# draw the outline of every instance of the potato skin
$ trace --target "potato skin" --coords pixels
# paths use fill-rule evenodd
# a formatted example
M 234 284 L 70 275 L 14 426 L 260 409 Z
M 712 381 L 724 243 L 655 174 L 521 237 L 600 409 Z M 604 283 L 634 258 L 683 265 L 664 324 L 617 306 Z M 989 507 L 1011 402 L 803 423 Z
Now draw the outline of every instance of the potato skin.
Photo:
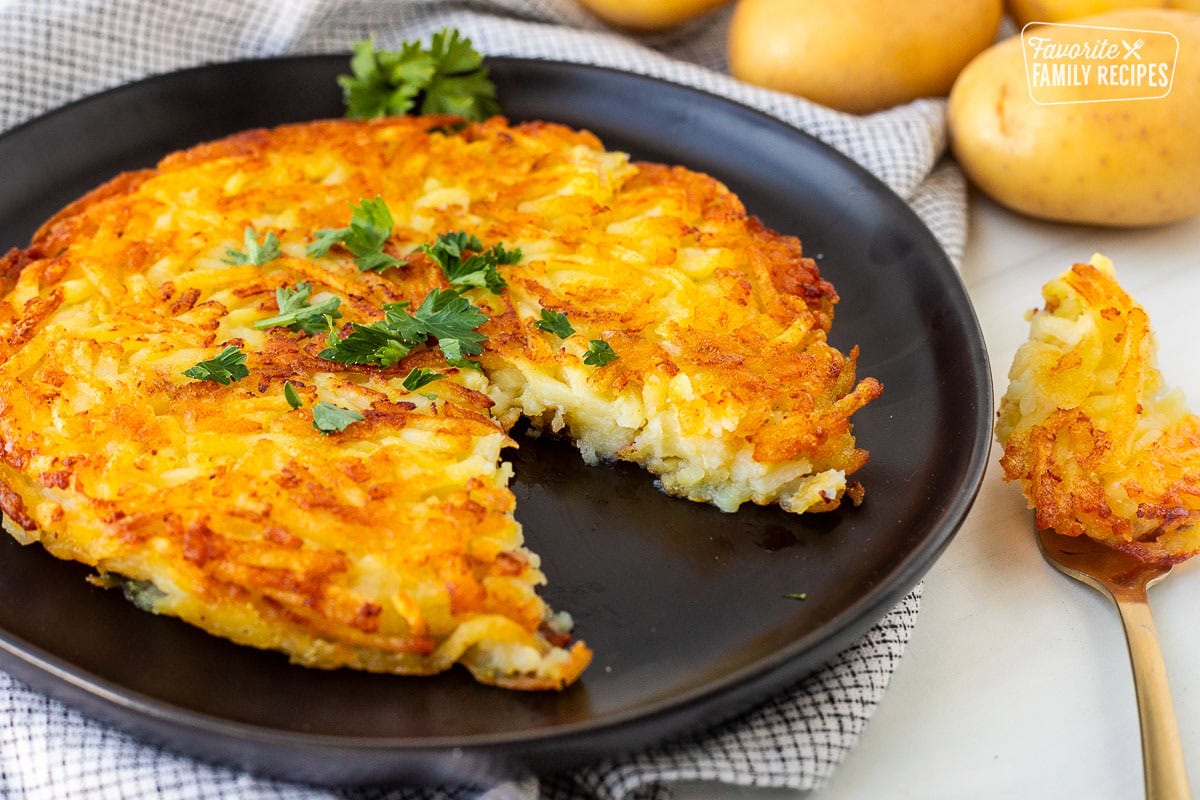
M 579 0 L 580 4 L 610 24 L 636 31 L 654 31 L 668 28 L 728 4 L 731 0 Z
M 1005 0 L 1009 13 L 1019 27 L 1031 22 L 1062 22 L 1071 21 L 1083 17 L 1122 9 L 1139 8 L 1169 8 L 1200 12 L 1200 0 Z
M 945 96 L 962 67 L 993 41 L 1002 16 L 1002 0 L 967 0 L 951 3 L 920 0 L 896 4 L 885 0 L 740 0 L 733 16 L 729 39 L 730 69 L 735 76 L 756 85 L 800 95 L 826 106 L 854 113 L 869 113 L 926 96 Z
M 1039 106 L 1031 100 L 1019 36 L 999 43 L 980 55 L 962 72 L 951 93 L 949 107 L 951 144 L 957 160 L 977 187 L 1001 204 L 1034 217 L 1059 221 L 1112 226 L 1142 226 L 1166 223 L 1200 213 L 1200 139 L 1195 132 L 1200 122 L 1200 61 L 1187 56 L 1200 50 L 1200 15 L 1170 10 L 1124 10 L 1077 20 L 1081 24 L 1169 31 L 1178 35 L 1180 56 L 1170 95 L 1161 99 Z M 1148 59 L 1170 58 L 1170 54 L 1152 54 L 1150 42 L 1145 52 Z

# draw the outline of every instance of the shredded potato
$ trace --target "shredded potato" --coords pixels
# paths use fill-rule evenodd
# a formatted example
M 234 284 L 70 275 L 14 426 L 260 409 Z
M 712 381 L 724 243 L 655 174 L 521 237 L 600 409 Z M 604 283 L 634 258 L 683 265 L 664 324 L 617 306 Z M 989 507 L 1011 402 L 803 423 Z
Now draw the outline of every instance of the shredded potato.
M 157 168 L 121 176 L 66 208 L 43 226 L 29 248 L 0 257 L 0 506 L 12 535 L 92 566 L 150 611 L 174 615 L 237 642 L 284 651 L 301 665 L 429 675 L 461 662 L 481 681 L 519 689 L 561 688 L 576 679 L 592 656 L 534 591 L 544 580 L 537 555 L 525 548 L 502 451 L 518 418 L 574 438 L 585 458 L 634 460 L 656 474 L 665 491 L 733 510 L 745 502 L 776 503 L 793 512 L 829 510 L 862 494 L 845 479 L 868 458 L 853 438 L 849 416 L 881 391 L 878 382 L 855 378 L 855 360 L 825 342 L 837 296 L 795 239 L 768 231 L 715 179 L 682 169 L 630 162 L 624 153 L 606 152 L 593 135 L 542 122 L 511 126 L 499 118 L 456 130 L 456 117 L 317 122 L 248 132 L 168 156 Z M 477 310 L 481 370 L 451 366 L 432 341 L 376 365 L 329 360 L 327 333 L 255 325 L 280 313 L 278 292 L 309 283 L 314 303 L 339 298 L 339 332 L 380 321 L 385 303 L 417 308 L 434 290 L 449 291 L 446 274 L 420 246 L 458 229 L 524 254 L 501 268 L 506 290 L 464 289 Z M 346 227 L 351 206 L 378 198 L 395 223 L 379 240 L 385 271 L 364 271 L 346 246 L 310 253 L 316 232 Z M 220 351 L 244 361 L 224 384 L 195 378 Z M 535 327 L 543 309 L 567 314 L 577 333 L 565 339 Z M 589 342 L 608 342 L 617 358 L 600 366 L 588 358 Z M 260 241 L 273 258 L 227 257 Z M 405 380 L 415 369 L 442 375 L 423 387 Z
M 1200 418 L 1188 412 L 1181 392 L 1165 387 L 1156 363 L 1156 346 L 1146 312 L 1117 284 L 1111 261 L 1097 254 L 1089 264 L 1078 264 L 1043 288 L 1045 308 L 1033 314 L 1030 340 L 1019 349 L 1009 374 L 1011 383 L 1000 407 L 997 436 L 1005 450 L 1001 462 L 1007 481 L 1019 481 L 1040 526 L 1071 536 L 1086 535 L 1149 562 L 1178 563 L 1200 552 Z

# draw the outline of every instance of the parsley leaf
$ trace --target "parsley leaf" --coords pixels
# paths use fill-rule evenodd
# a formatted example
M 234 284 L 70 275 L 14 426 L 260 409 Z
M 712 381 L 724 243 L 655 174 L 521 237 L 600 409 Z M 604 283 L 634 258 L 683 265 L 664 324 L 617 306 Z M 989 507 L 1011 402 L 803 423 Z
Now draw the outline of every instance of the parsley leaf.
M 452 286 L 458 289 L 473 287 L 487 288 L 494 294 L 498 294 L 507 284 L 497 271 L 497 266 L 517 264 L 523 255 L 519 248 L 511 251 L 506 250 L 503 244 L 497 244 L 485 251 L 478 237 L 461 231 L 439 235 L 432 245 L 421 245 L 418 249 L 426 254 L 439 265 Z M 475 255 L 464 257 L 467 251 L 476 251 Z
M 322 401 L 313 405 L 313 427 L 324 434 L 344 431 L 350 424 L 365 419 L 364 415 L 357 411 L 340 407 L 328 402 Z
M 281 255 L 279 248 L 280 241 L 274 232 L 268 232 L 261 243 L 256 239 L 255 231 L 252 226 L 247 226 L 244 231 L 244 239 L 245 253 L 228 247 L 222 262 L 233 265 L 244 265 L 249 264 L 261 266 L 277 258 Z
M 416 321 L 408 311 L 409 305 L 408 300 L 395 303 L 385 304 L 381 307 L 385 314 L 384 324 L 397 338 L 410 343 L 413 348 L 424 342 L 427 334 L 422 325 Z
M 438 65 L 434 78 L 426 90 L 421 109 L 422 114 L 452 114 L 475 120 L 484 120 L 501 112 L 495 97 L 495 86 L 490 80 L 481 54 L 474 50 L 469 38 L 460 38 L 458 30 L 444 29 L 431 38 L 431 52 Z
M 439 63 L 439 71 L 444 74 L 457 75 L 470 73 L 482 67 L 483 58 L 481 54 L 474 50 L 470 40 L 465 38 L 460 39 L 458 30 L 444 29 L 431 37 L 431 52 L 435 61 Z
M 608 364 L 618 359 L 619 357 L 608 343 L 602 340 L 590 340 L 588 349 L 583 358 L 583 363 L 588 365 L 600 367 Z
M 473 49 L 470 39 L 461 37 L 457 30 L 445 29 L 433 35 L 428 49 L 423 48 L 420 41 L 405 42 L 398 51 L 376 50 L 373 36 L 354 45 L 354 53 L 350 63 L 352 74 L 338 77 L 347 107 L 346 117 L 367 118 L 407 113 L 415 108 L 422 114 L 455 114 L 471 120 L 484 120 L 499 113 L 494 84 L 490 80 L 481 54 Z
M 349 227 L 338 229 L 322 229 L 315 232 L 316 239 L 305 249 L 309 257 L 323 257 L 334 244 L 341 243 L 355 256 L 360 271 L 382 270 L 393 267 L 404 266 L 406 262 L 401 261 L 383 252 L 383 248 L 392 233 L 394 221 L 383 199 L 378 196 L 374 199 L 362 199 L 358 206 L 350 205 L 353 212 Z
M 285 381 L 283 388 L 284 398 L 292 409 L 297 409 L 302 406 L 303 402 L 293 384 L 289 381 Z
M 228 385 L 249 375 L 249 370 L 244 364 L 247 357 L 237 346 L 230 345 L 226 347 L 213 359 L 198 362 L 196 365 L 184 371 L 183 374 L 197 380 L 209 380 L 224 385 Z
M 561 339 L 565 339 L 577 332 L 570 323 L 566 314 L 553 310 L 543 308 L 540 313 L 540 320 L 534 322 L 534 326 L 543 331 L 554 334 Z
M 405 266 L 407 262 L 401 261 L 386 253 L 380 251 L 366 253 L 358 257 L 357 262 L 359 270 L 363 272 L 370 271 L 382 271 L 389 268 Z
M 472 369 L 476 371 L 482 372 L 483 370 L 482 364 L 478 361 L 467 358 L 458 358 L 454 359 L 447 359 L 447 363 L 451 366 L 463 369 Z
M 312 287 L 310 282 L 298 282 L 294 290 L 283 286 L 276 289 L 276 300 L 280 313 L 276 316 L 255 322 L 255 328 L 261 330 L 278 326 L 286 326 L 295 331 L 302 331 L 307 334 L 314 334 L 326 329 L 328 325 L 325 318 L 336 319 L 342 316 L 339 310 L 340 298 L 332 296 L 315 304 L 308 303 Z
M 349 234 L 349 228 L 344 228 L 340 229 L 322 229 L 315 232 L 316 239 L 306 247 L 306 254 L 310 257 L 323 257 L 331 247 L 340 242 L 345 236 Z
M 427 385 L 444 377 L 441 373 L 423 368 L 418 367 L 413 369 L 403 380 L 402 385 L 407 391 L 414 392 Z
M 423 332 L 438 339 L 439 346 L 447 360 L 452 363 L 467 356 L 474 356 L 482 353 L 482 344 L 487 337 L 474 330 L 487 321 L 487 315 L 453 290 L 433 289 L 413 315 L 414 320 L 421 325 Z
M 359 119 L 390 115 L 404 114 L 412 109 L 419 94 L 432 80 L 437 70 L 432 53 L 423 50 L 419 41 L 403 43 L 400 51 L 376 51 L 373 36 L 354 44 L 354 53 L 350 63 L 352 76 L 343 75 L 338 77 L 347 108 L 345 116 Z

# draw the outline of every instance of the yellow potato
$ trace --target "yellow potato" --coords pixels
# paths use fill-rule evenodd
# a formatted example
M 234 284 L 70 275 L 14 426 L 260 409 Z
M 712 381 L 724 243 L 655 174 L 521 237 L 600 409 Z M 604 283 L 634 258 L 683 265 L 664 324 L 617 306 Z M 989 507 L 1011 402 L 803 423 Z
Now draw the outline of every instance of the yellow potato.
M 1131 8 L 1170 8 L 1194 11 L 1200 11 L 1200 0 L 1007 0 L 1008 11 L 1019 27 L 1031 21 L 1042 22 L 1063 22 L 1115 10 Z
M 582 5 L 607 22 L 625 28 L 642 31 L 661 30 L 706 13 L 726 4 L 731 0 L 578 0 Z
M 961 68 L 994 40 L 1002 15 L 1002 0 L 910 0 L 904 3 L 887 0 L 741 0 L 735 10 L 729 37 L 730 70 L 737 78 L 766 87 L 800 95 L 827 106 L 855 113 L 868 113 L 925 96 L 945 96 Z
M 1169 95 L 1160 99 L 1039 105 L 1032 100 L 1020 37 L 1009 38 L 981 54 L 962 72 L 950 95 L 949 118 L 952 149 L 963 169 L 980 189 L 1002 204 L 1035 217 L 1059 221 L 1118 226 L 1154 225 L 1200 214 L 1200 58 L 1200 15 L 1174 10 L 1125 10 L 1079 19 L 1080 24 L 1173 32 L 1179 39 L 1179 61 Z M 1174 60 L 1174 43 L 1167 37 L 1146 35 L 1140 61 L 1147 64 Z M 1064 44 L 1098 34 L 1073 28 L 1054 28 L 1056 41 Z M 1079 99 L 1081 89 L 1066 87 L 1053 90 L 1056 101 Z

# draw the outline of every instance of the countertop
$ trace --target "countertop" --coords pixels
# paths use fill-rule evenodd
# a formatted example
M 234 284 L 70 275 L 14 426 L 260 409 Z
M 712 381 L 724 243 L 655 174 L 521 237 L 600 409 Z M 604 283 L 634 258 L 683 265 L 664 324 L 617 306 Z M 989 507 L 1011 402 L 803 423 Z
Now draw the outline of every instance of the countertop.
M 1016 486 L 1001 482 L 998 445 L 993 448 L 983 485 L 965 525 L 926 576 L 922 607 L 911 643 L 860 742 L 823 789 L 809 793 L 689 784 L 677 791 L 679 800 L 760 800 L 804 797 L 808 800 L 988 800 L 992 798 L 1122 800 L 1143 797 L 1140 743 L 1131 674 L 1122 629 L 1114 608 L 1101 594 L 1054 571 L 1040 556 L 1033 534 L 1032 519 Z M 1158 228 L 1121 230 L 1037 222 L 1004 209 L 973 193 L 963 277 L 986 337 L 997 399 L 1004 394 L 1013 354 L 1029 333 L 1023 313 L 1041 304 L 1040 287 L 1049 279 L 1099 250 L 1114 261 L 1121 284 L 1147 309 L 1159 343 L 1159 365 L 1168 384 L 1181 387 L 1197 411 L 1200 406 L 1200 217 Z M 1200 794 L 1200 643 L 1194 606 L 1200 598 L 1200 558 L 1180 566 L 1149 594 L 1168 672 L 1193 792 Z

